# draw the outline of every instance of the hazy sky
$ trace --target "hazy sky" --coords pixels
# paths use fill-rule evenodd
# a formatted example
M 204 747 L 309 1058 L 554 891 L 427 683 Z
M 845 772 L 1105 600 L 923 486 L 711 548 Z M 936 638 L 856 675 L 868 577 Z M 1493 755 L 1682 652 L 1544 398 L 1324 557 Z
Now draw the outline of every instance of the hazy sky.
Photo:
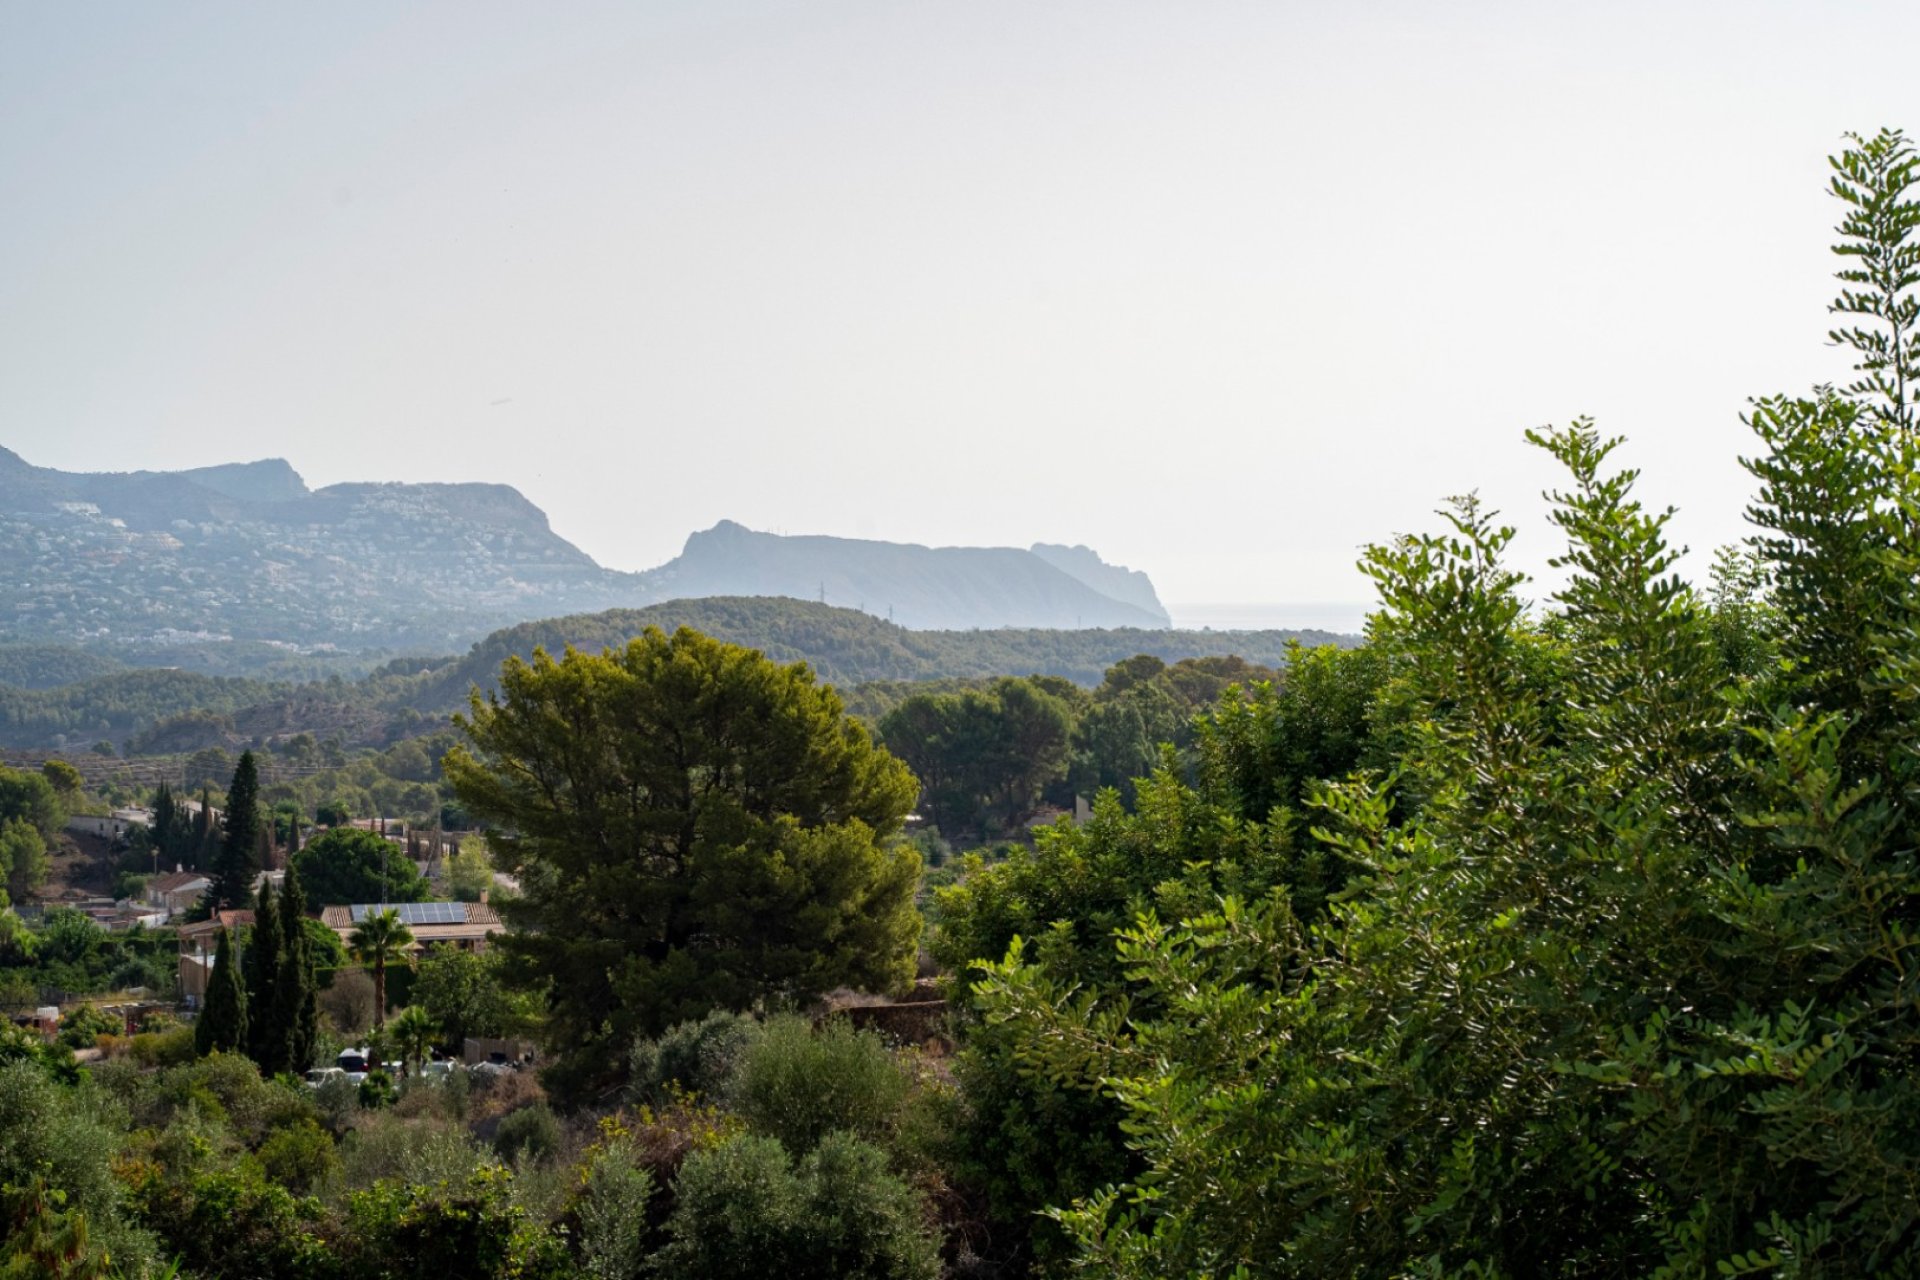
M 1521 523 L 1528 565 L 1552 552 L 1537 493 L 1551 478 L 1520 433 L 1587 413 L 1627 436 L 1649 499 L 1680 505 L 1679 536 L 1701 551 L 1742 535 L 1744 398 L 1834 378 L 1845 366 L 1823 342 L 1837 202 L 1823 194 L 1825 158 L 1847 130 L 1920 126 L 1920 4 L 988 3 L 69 5 L 0 2 L 0 441 L 40 464 L 82 470 L 164 468 L 283 455 L 314 485 L 352 479 L 507 481 L 545 508 L 558 531 L 617 568 L 653 566 L 723 516 L 759 528 L 950 544 L 1080 542 L 1152 575 L 1166 601 L 1353 601 L 1369 594 L 1352 565 L 1362 544 L 1420 526 L 1442 496 L 1475 488 Z

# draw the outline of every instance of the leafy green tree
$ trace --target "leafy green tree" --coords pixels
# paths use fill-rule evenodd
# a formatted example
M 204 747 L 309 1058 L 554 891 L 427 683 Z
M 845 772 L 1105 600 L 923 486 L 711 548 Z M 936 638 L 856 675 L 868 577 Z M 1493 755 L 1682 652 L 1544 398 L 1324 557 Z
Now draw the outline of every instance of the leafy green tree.
M 1871 139 L 1849 134 L 1855 145 L 1832 159 L 1831 192 L 1848 206 L 1835 252 L 1850 261 L 1836 276 L 1847 286 L 1829 308 L 1833 313 L 1857 318 L 1853 325 L 1832 331 L 1829 339 L 1856 351 L 1860 378 L 1845 389 L 1848 396 L 1881 422 L 1909 441 L 1915 429 L 1913 397 L 1920 388 L 1920 202 L 1910 195 L 1920 177 L 1920 160 L 1903 132 L 1883 129 Z
M 1225 893 L 1260 897 L 1289 882 L 1316 883 L 1325 876 L 1325 855 L 1312 841 L 1298 847 L 1284 811 L 1273 825 L 1238 817 L 1239 796 L 1189 785 L 1168 758 L 1152 778 L 1140 780 L 1133 813 L 1113 790 L 1101 794 L 1086 825 L 1059 825 L 1036 832 L 1035 846 L 991 865 L 970 854 L 960 883 L 936 892 L 939 929 L 931 942 L 934 954 L 951 973 L 968 974 L 981 963 L 1000 959 L 1018 939 L 1033 940 L 1026 954 L 1049 980 L 1090 1000 L 1124 999 L 1129 985 L 1112 939 L 1143 911 L 1157 909 L 1171 915 L 1204 909 Z M 962 1047 L 953 1067 L 966 1103 L 948 1139 L 946 1157 L 959 1176 L 985 1196 L 998 1236 L 1048 1258 L 1064 1244 L 1037 1213 L 1123 1179 L 1134 1166 L 1121 1125 L 1125 1117 L 1092 1076 L 1033 1070 L 1028 1028 L 976 1016 L 963 1000 Z M 1202 780 L 1226 779 L 1225 771 L 1202 770 Z
M 580 1248 L 582 1269 L 590 1280 L 626 1280 L 642 1273 L 646 1263 L 649 1240 L 648 1208 L 655 1190 L 654 1179 L 631 1135 L 617 1134 L 591 1148 L 582 1169 L 583 1186 L 575 1209 L 580 1222 Z
M 1388 677 L 1388 655 L 1378 646 L 1308 648 L 1292 644 L 1284 672 L 1278 679 L 1254 686 L 1247 697 L 1226 699 L 1196 725 L 1195 760 L 1208 779 L 1207 789 L 1242 818 L 1266 821 L 1280 808 L 1295 814 L 1316 782 L 1341 779 L 1356 768 L 1385 768 L 1390 762 L 1395 733 L 1393 708 L 1381 704 Z
M 291 858 L 291 866 L 313 902 L 319 906 L 416 902 L 428 899 L 431 888 L 402 848 L 374 832 L 345 827 L 332 829 L 318 836 Z
M 78 769 L 65 760 L 50 758 L 42 763 L 41 774 L 65 804 L 79 799 L 84 789 L 84 778 Z
M 248 1011 L 246 1005 L 246 993 L 233 953 L 232 940 L 229 931 L 223 928 L 220 932 L 215 959 L 202 1009 L 195 1025 L 195 1043 L 197 1051 L 203 1055 L 216 1052 L 241 1053 L 247 1045 Z
M 208 747 L 194 752 L 185 764 L 183 785 L 190 790 L 197 786 L 204 790 L 228 778 L 233 768 L 232 758 L 228 752 L 218 747 Z M 231 722 L 224 722 L 224 728 L 231 729 Z
M 36 893 L 46 880 L 51 864 L 44 838 L 38 828 L 24 817 L 0 818 L 0 875 L 7 895 L 14 899 L 24 900 Z
M 1039 679 L 1003 678 L 987 689 L 911 696 L 880 722 L 881 737 L 924 782 L 926 807 L 943 832 L 1013 830 L 1036 809 L 1046 788 L 1066 776 L 1074 726 L 1073 708 L 1068 696 Z
M 45 841 L 53 841 L 64 826 L 69 812 L 60 795 L 46 777 L 39 773 L 8 769 L 0 765 L 0 820 L 17 819 L 30 824 Z
M 80 966 L 88 965 L 101 951 L 108 935 L 84 913 L 69 907 L 61 907 L 47 912 L 37 946 L 38 955 L 42 962 Z
M 537 1011 L 533 997 L 508 989 L 502 969 L 502 957 L 497 950 L 475 952 L 447 945 L 429 945 L 421 952 L 412 995 L 438 1028 L 438 1042 L 457 1051 L 467 1037 L 497 1038 L 524 1032 Z
M 354 929 L 348 939 L 349 952 L 357 961 L 372 967 L 375 990 L 375 1031 L 384 1027 L 386 1020 L 386 979 L 388 966 L 395 961 L 403 961 L 414 940 L 411 930 L 401 920 L 397 911 L 390 908 L 368 913 Z
M 907 769 L 880 749 L 803 664 L 781 667 L 754 653 L 684 630 L 670 638 L 652 630 L 618 651 L 507 662 L 498 696 L 475 699 L 460 724 L 471 745 L 450 751 L 443 766 L 463 805 L 501 834 L 488 839 L 519 870 L 526 896 L 506 909 L 523 928 L 500 940 L 522 982 L 544 985 L 550 1035 L 565 1052 L 565 1071 L 549 1076 L 562 1092 L 617 1077 L 633 1037 L 719 1008 L 743 1008 L 768 997 L 803 998 L 843 984 L 890 990 L 910 980 L 919 924 L 912 900 L 919 858 L 895 840 L 916 791 Z
M 456 901 L 477 902 L 494 886 L 495 874 L 483 841 L 473 840 L 464 842 L 447 860 L 446 873 L 447 891 Z
M 515 1197 L 512 1174 L 496 1164 L 481 1168 L 456 1185 L 413 1185 L 391 1178 L 347 1197 L 348 1245 L 344 1261 L 346 1273 L 371 1280 L 416 1280 L 423 1276 L 465 1276 L 486 1280 L 566 1274 L 556 1239 L 532 1225 Z
M 1859 341 L 1865 377 L 1846 392 L 1756 402 L 1756 553 L 1770 585 L 1764 669 L 1728 662 L 1721 607 L 1678 579 L 1664 513 L 1647 511 L 1591 426 L 1532 434 L 1570 478 L 1551 498 L 1567 578 L 1545 618 L 1532 618 L 1505 552 L 1513 533 L 1470 498 L 1451 507 L 1445 533 L 1410 536 L 1366 554 L 1383 606 L 1369 629 L 1391 672 L 1386 697 L 1404 719 L 1391 772 L 1314 790 L 1315 828 L 1352 868 L 1341 893 L 1305 919 L 1285 894 L 1223 898 L 1212 910 L 1139 914 L 1116 948 L 1124 989 L 1076 991 L 1041 964 L 1046 939 L 1018 942 L 979 987 L 991 1024 L 1009 1029 L 1028 1072 L 1093 1083 L 1123 1109 L 1139 1175 L 1055 1207 L 1084 1269 L 1103 1275 L 1896 1275 L 1920 1265 L 1910 1188 L 1920 1180 L 1920 1080 L 1905 1067 L 1920 1030 L 1910 977 L 1920 953 L 1909 919 L 1919 898 L 1920 734 L 1920 495 L 1901 369 L 1917 251 L 1903 139 L 1883 133 L 1837 160 L 1850 210 L 1843 251 L 1864 264 L 1835 310 L 1877 318 L 1881 343 Z
M 717 1100 L 733 1079 L 744 1054 L 762 1036 L 763 1024 L 751 1015 L 717 1010 L 701 1020 L 680 1023 L 655 1037 L 639 1037 L 631 1050 L 629 1096 L 644 1105 L 667 1103 L 678 1093 Z
M 213 865 L 213 883 L 209 892 L 212 909 L 236 909 L 244 906 L 252 899 L 254 881 L 260 869 L 257 859 L 260 823 L 257 767 L 251 751 L 245 751 L 238 760 L 228 790 L 218 853 Z

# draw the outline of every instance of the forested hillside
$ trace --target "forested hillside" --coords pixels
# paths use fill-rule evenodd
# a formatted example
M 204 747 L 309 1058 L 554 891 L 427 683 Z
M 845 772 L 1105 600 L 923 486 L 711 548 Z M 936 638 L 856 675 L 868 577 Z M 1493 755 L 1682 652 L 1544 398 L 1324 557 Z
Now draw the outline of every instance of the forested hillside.
M 1041 674 L 1093 687 L 1114 663 L 1144 653 L 1171 663 L 1186 658 L 1237 656 L 1266 667 L 1283 663 L 1290 640 L 1316 644 L 1351 640 L 1319 632 L 1196 632 L 1159 629 L 913 631 L 853 609 L 775 597 L 699 599 L 530 622 L 492 633 L 459 658 L 399 658 L 356 680 L 329 679 L 302 683 L 221 677 L 166 669 L 124 669 L 83 652 L 54 646 L 0 648 L 0 665 L 22 682 L 0 681 L 0 747 L 87 746 L 100 739 L 152 750 L 192 750 L 213 740 L 152 740 L 154 726 L 194 714 L 231 718 L 232 745 L 277 734 L 358 725 L 369 744 L 384 741 L 389 723 L 402 733 L 421 716 L 439 718 L 463 707 L 471 687 L 492 688 L 504 657 L 530 655 L 537 645 L 557 654 L 569 644 L 590 652 L 625 643 L 652 625 L 670 631 L 686 625 L 727 641 L 759 649 L 778 662 L 808 661 L 820 677 L 849 689 L 871 681 L 915 681 Z
M 1188 631 L 1128 628 L 1104 630 L 1010 629 L 953 631 L 910 630 L 859 611 L 792 599 L 743 597 L 682 600 L 637 610 L 619 610 L 547 620 L 494 632 L 417 694 L 423 709 L 450 706 L 470 685 L 490 686 L 502 658 L 541 646 L 555 653 L 566 645 L 593 651 L 623 642 L 651 625 L 670 631 L 685 625 L 726 641 L 758 648 L 779 662 L 806 660 L 821 678 L 847 687 L 878 680 L 896 681 L 1035 674 L 1059 676 L 1085 686 L 1097 685 L 1114 662 L 1143 653 L 1171 662 L 1184 658 L 1237 656 L 1268 667 L 1282 663 L 1292 640 L 1310 645 L 1351 642 L 1352 638 L 1316 631 Z

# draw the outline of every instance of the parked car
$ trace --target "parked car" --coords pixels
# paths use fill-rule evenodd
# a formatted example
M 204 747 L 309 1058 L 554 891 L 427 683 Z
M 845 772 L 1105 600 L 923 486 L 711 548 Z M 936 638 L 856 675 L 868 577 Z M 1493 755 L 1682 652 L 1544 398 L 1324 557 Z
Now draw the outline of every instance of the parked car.
M 307 1085 L 311 1088 L 317 1089 L 336 1079 L 349 1079 L 348 1073 L 339 1067 L 325 1067 L 310 1069 L 306 1074 L 305 1078 Z
M 342 1049 L 337 1058 L 338 1068 L 348 1079 L 357 1084 L 362 1082 L 368 1077 L 368 1050 L 364 1047 Z

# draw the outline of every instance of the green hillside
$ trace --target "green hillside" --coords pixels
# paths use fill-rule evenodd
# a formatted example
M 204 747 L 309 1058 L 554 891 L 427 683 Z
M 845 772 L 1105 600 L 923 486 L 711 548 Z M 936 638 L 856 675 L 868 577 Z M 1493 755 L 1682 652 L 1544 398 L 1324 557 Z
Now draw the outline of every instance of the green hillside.
M 465 657 L 432 675 L 408 701 L 422 711 L 455 708 L 471 686 L 489 687 L 507 655 L 529 656 L 536 646 L 557 654 L 567 645 L 591 651 L 622 643 L 652 625 L 669 631 L 685 625 L 732 643 L 758 648 L 779 662 L 806 660 L 823 679 L 848 687 L 871 681 L 910 681 L 1027 674 L 1057 675 L 1087 686 L 1098 685 L 1108 667 L 1127 657 L 1148 653 L 1171 663 L 1184 658 L 1233 655 L 1261 665 L 1279 666 L 1294 639 L 1309 645 L 1351 643 L 1354 638 L 1321 631 L 1184 631 L 1164 629 L 1013 629 L 950 631 L 912 631 L 859 611 L 793 599 L 760 597 L 714 597 L 542 620 L 497 631 L 476 644 Z

